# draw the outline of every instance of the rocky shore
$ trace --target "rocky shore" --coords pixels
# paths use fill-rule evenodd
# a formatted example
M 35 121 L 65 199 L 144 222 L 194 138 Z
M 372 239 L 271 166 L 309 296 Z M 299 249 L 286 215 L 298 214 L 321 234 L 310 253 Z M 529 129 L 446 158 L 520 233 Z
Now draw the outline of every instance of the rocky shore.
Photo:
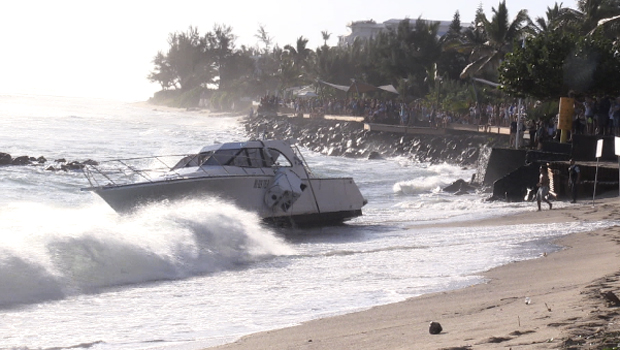
M 0 152 L 0 166 L 20 166 L 33 165 L 44 166 L 48 161 L 44 156 L 34 157 L 26 155 L 14 157 L 7 153 Z M 90 159 L 83 161 L 72 161 L 68 162 L 65 158 L 53 160 L 56 165 L 48 165 L 45 170 L 52 171 L 56 171 L 60 170 L 65 171 L 82 169 L 86 165 L 97 165 L 98 163 Z
M 371 159 L 398 156 L 405 156 L 423 162 L 439 163 L 444 162 L 466 166 L 473 166 L 478 160 L 482 148 L 489 147 L 507 147 L 508 135 L 467 133 L 439 135 L 403 135 L 386 132 L 371 132 L 364 130 L 363 123 L 332 120 L 279 116 L 272 116 L 266 117 L 260 116 L 246 119 L 245 124 L 248 134 L 257 138 L 292 138 L 297 140 L 299 144 L 312 150 L 326 155 L 367 158 Z
M 244 119 L 246 131 L 250 137 L 272 139 L 296 139 L 299 144 L 316 152 L 331 156 L 377 159 L 398 156 L 403 156 L 422 162 L 440 163 L 444 162 L 465 166 L 474 166 L 478 161 L 482 149 L 496 147 L 507 147 L 508 135 L 490 134 L 466 133 L 439 135 L 404 135 L 395 133 L 364 130 L 364 123 L 345 121 L 279 116 L 258 117 Z M 55 171 L 79 170 L 87 164 L 97 163 L 90 159 L 83 161 L 68 161 L 64 159 L 55 159 L 52 164 L 44 157 L 20 156 L 14 157 L 7 153 L 0 152 L 0 166 L 19 165 L 29 165 L 46 166 L 46 170 Z

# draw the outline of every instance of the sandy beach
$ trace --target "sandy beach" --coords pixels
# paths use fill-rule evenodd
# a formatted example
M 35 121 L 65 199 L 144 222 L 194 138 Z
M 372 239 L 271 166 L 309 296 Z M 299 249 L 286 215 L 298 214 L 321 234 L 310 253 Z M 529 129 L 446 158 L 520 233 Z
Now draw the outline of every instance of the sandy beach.
M 539 258 L 510 264 L 485 272 L 486 283 L 454 291 L 421 296 L 401 302 L 346 315 L 310 321 L 297 326 L 249 335 L 233 343 L 209 349 L 382 349 L 451 349 L 600 349 L 617 346 L 620 341 L 620 309 L 603 294 L 608 293 L 620 296 L 620 226 L 602 230 L 568 235 L 556 243 L 566 248 L 553 254 L 544 254 Z M 591 201 L 583 201 L 565 208 L 539 212 L 534 211 L 512 216 L 484 220 L 481 224 L 496 225 L 509 225 L 519 223 L 556 223 L 560 222 L 614 220 L 620 218 L 620 199 L 612 194 L 610 198 L 598 199 L 593 206 Z M 430 321 L 439 322 L 444 330 L 439 334 L 429 334 Z M 455 223 L 454 228 L 472 223 Z

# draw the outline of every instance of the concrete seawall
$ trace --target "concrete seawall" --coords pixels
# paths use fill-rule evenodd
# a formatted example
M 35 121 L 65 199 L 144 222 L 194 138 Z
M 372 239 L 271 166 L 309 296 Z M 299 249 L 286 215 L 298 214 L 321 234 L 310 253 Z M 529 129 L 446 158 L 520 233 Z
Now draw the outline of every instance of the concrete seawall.
M 452 130 L 448 132 L 441 129 L 429 128 L 406 128 L 415 132 L 402 132 L 401 127 L 390 125 L 366 124 L 362 122 L 336 119 L 277 116 L 259 117 L 246 120 L 246 131 L 257 138 L 294 138 L 302 145 L 318 152 L 328 155 L 354 157 L 383 157 L 404 156 L 426 162 L 446 162 L 454 164 L 471 166 L 475 164 L 483 147 L 507 147 L 510 136 L 504 134 L 469 132 L 465 130 Z

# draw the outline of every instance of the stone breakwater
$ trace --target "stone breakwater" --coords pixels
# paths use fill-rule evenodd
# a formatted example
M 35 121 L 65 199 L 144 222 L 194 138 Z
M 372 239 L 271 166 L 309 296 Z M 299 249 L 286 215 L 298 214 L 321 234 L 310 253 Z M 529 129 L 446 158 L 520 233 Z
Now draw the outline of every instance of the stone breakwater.
M 49 161 L 44 156 L 36 157 L 26 156 L 28 155 L 13 157 L 7 153 L 0 152 L 0 166 L 17 166 L 34 165 L 44 166 Z M 50 165 L 44 170 L 52 171 L 63 170 L 61 171 L 80 170 L 86 165 L 97 165 L 97 162 L 89 159 L 81 162 L 75 161 L 68 162 L 63 158 L 54 160 L 55 165 Z
M 433 163 L 444 162 L 465 166 L 475 165 L 480 155 L 480 150 L 485 147 L 506 147 L 508 142 L 507 135 L 490 134 L 473 132 L 456 134 L 434 135 L 403 135 L 398 133 L 367 131 L 363 129 L 363 123 L 320 119 L 296 118 L 290 118 L 286 116 L 268 117 L 259 116 L 245 121 L 246 130 L 252 137 L 270 139 L 296 139 L 299 144 L 309 149 L 326 155 L 365 158 L 378 158 L 400 156 L 405 156 L 423 162 L 429 162 Z

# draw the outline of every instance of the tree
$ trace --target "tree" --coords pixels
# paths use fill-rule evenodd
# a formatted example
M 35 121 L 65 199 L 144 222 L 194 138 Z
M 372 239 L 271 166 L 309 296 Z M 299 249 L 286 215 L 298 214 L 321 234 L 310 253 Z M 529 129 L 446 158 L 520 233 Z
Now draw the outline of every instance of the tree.
M 563 68 L 565 60 L 575 48 L 576 40 L 574 36 L 566 35 L 560 31 L 551 31 L 553 32 L 542 33 L 535 37 L 527 38 L 524 47 L 518 47 L 511 53 L 507 55 L 499 70 L 499 81 L 502 86 L 502 90 L 515 97 L 524 97 L 531 96 L 543 100 L 568 95 L 569 87 L 564 84 L 564 72 Z
M 620 57 L 617 58 L 618 46 L 600 35 L 580 37 L 556 31 L 545 33 L 527 39 L 524 47 L 517 47 L 513 53 L 507 55 L 500 68 L 500 82 L 504 91 L 513 96 L 520 97 L 531 96 L 541 100 L 556 99 L 563 96 L 568 96 L 569 92 L 588 95 L 605 94 L 616 94 L 620 92 Z
M 308 61 L 311 57 L 313 51 L 307 47 L 308 39 L 301 36 L 297 39 L 295 47 L 288 45 L 284 46 L 284 49 L 292 60 L 294 65 L 298 67 L 302 70 L 307 67 Z
M 499 3 L 498 9 L 492 8 L 493 16 L 490 22 L 483 13 L 477 12 L 477 21 L 469 36 L 473 40 L 464 44 L 471 47 L 470 56 L 470 64 L 461 72 L 461 78 L 473 77 L 485 69 L 495 73 L 499 65 L 506 54 L 512 51 L 514 41 L 521 38 L 525 25 L 529 20 L 526 10 L 520 10 L 512 22 L 509 20 L 508 11 L 504 0 Z M 486 40 L 481 42 L 481 34 Z
M 174 72 L 165 55 L 160 51 L 159 51 L 155 57 L 152 62 L 155 66 L 154 70 L 147 77 L 149 81 L 159 83 L 163 91 L 173 87 L 178 88 L 177 84 L 177 79 Z
M 295 47 L 288 45 L 284 46 L 284 52 L 285 56 L 283 60 L 282 72 L 286 72 L 287 78 L 282 81 L 285 82 L 284 88 L 289 87 L 288 84 L 294 84 L 289 86 L 291 86 L 308 82 L 313 80 L 308 74 L 310 71 L 309 67 L 312 59 L 313 51 L 307 47 L 308 39 L 301 36 L 297 39 Z
M 558 21 L 563 31 L 574 33 L 580 35 L 589 35 L 598 30 L 602 30 L 608 38 L 612 39 L 617 38 L 620 32 L 620 21 L 617 20 L 620 18 L 620 0 L 577 0 L 577 9 L 562 9 Z
M 150 80 L 159 82 L 162 87 L 168 88 L 173 87 L 184 90 L 188 90 L 211 83 L 214 79 L 213 62 L 206 48 L 206 38 L 200 36 L 198 29 L 194 27 L 190 27 L 186 33 L 171 33 L 167 41 L 170 46 L 166 55 L 159 51 L 154 59 L 155 69 L 149 76 Z
M 538 17 L 531 23 L 529 27 L 532 31 L 530 32 L 534 35 L 540 33 L 545 32 L 559 28 L 562 24 L 562 18 L 571 10 L 561 6 L 563 5 L 556 2 L 553 8 L 547 7 L 546 18 Z
M 440 75 L 444 75 L 450 79 L 459 79 L 460 74 L 467 65 L 467 55 L 464 51 L 457 49 L 462 46 L 465 41 L 463 37 L 464 35 L 460 19 L 460 15 L 458 11 L 456 11 L 448 30 L 440 40 L 442 48 L 442 52 L 437 62 L 437 68 Z
M 263 25 L 259 25 L 259 29 L 257 30 L 257 34 L 255 34 L 255 36 L 259 41 L 261 43 L 265 46 L 262 50 L 263 53 L 269 53 L 273 40 L 273 39 L 266 30 L 266 27 Z
M 322 37 L 324 41 L 324 47 L 327 47 L 327 42 L 330 38 L 331 37 L 331 33 L 329 33 L 326 31 L 321 31 Z
M 213 31 L 208 33 L 207 34 L 206 38 L 208 45 L 208 52 L 212 55 L 215 67 L 218 73 L 219 78 L 218 83 L 219 89 L 226 89 L 227 87 L 229 75 L 233 75 L 234 69 L 231 64 L 231 58 L 234 54 L 236 37 L 232 32 L 232 27 L 223 25 L 214 25 Z

